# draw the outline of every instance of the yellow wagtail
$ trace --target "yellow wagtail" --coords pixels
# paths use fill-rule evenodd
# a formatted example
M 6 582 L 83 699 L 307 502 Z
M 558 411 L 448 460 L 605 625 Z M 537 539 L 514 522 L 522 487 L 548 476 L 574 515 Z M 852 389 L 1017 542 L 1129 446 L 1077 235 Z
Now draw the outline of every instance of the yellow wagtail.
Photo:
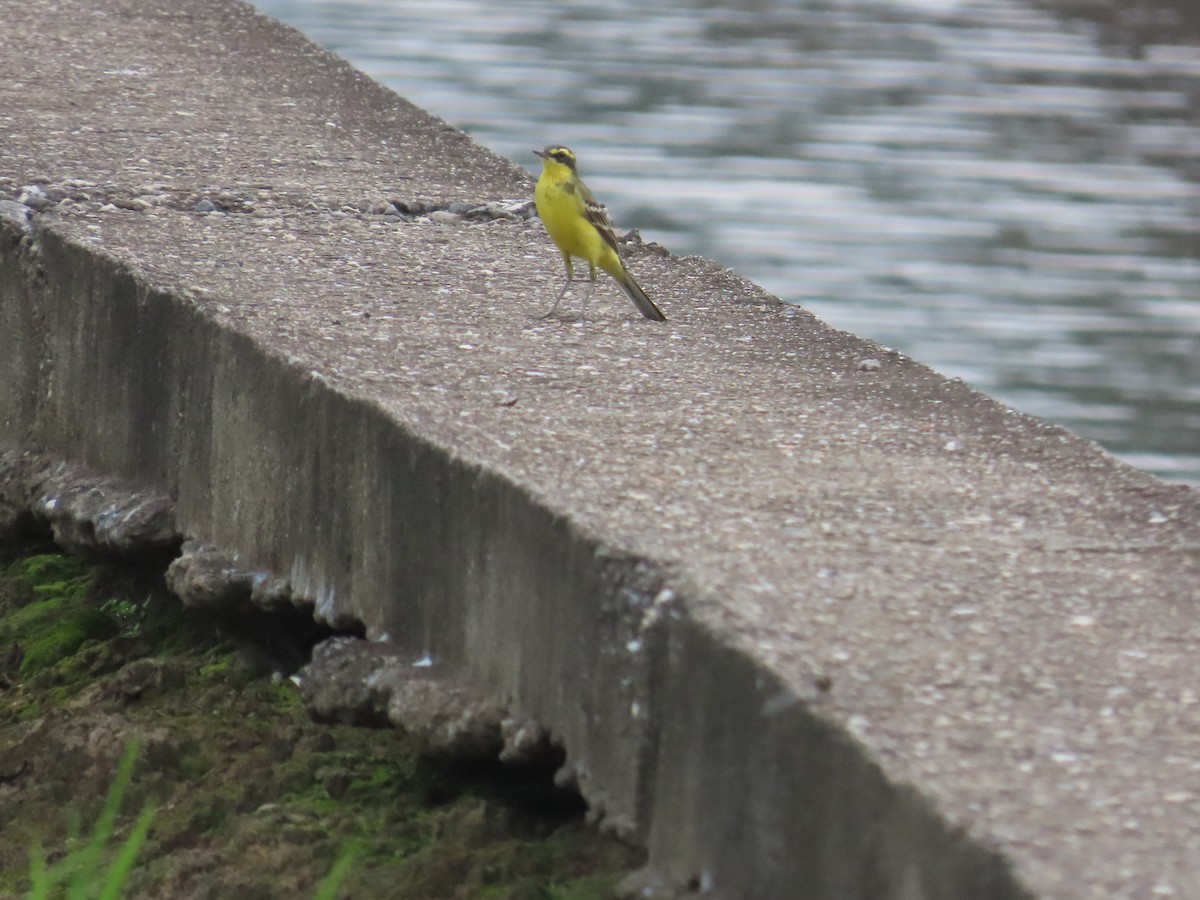
M 536 186 L 535 199 L 538 212 L 548 233 L 560 250 L 567 272 L 567 280 L 551 308 L 542 318 L 552 316 L 572 283 L 574 272 L 572 256 L 588 262 L 591 282 L 582 308 L 585 309 L 595 284 L 597 266 L 614 278 L 625 294 L 646 318 L 663 322 L 667 318 L 636 282 L 621 259 L 612 223 L 604 206 L 598 202 L 577 173 L 575 154 L 568 147 L 552 145 L 541 151 L 532 151 L 543 160 L 543 169 Z

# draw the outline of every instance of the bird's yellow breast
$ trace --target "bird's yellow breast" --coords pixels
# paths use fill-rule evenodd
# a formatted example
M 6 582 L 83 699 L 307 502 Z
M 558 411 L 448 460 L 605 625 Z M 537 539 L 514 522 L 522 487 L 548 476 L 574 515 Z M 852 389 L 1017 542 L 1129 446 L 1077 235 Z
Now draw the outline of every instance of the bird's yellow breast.
M 585 205 L 569 169 L 557 163 L 549 163 L 536 184 L 535 199 L 539 215 L 548 233 L 563 253 L 586 260 L 607 269 L 608 256 L 617 257 L 598 230 L 588 220 L 585 213 Z

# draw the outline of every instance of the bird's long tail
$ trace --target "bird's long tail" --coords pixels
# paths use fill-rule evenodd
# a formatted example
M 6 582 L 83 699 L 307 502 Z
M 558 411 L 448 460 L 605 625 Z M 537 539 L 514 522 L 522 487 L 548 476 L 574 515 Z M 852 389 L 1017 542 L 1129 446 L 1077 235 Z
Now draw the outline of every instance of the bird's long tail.
M 614 277 L 625 294 L 646 318 L 657 321 L 666 321 L 667 317 L 637 283 L 631 274 L 623 268 Z

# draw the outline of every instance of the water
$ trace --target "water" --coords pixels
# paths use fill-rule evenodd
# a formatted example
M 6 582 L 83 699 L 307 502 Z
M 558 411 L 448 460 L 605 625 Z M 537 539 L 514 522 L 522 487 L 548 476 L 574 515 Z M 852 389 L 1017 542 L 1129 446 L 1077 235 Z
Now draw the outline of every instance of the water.
M 1025 0 L 753 0 L 675 0 L 661 3 L 433 0 L 424 3 L 263 0 L 257 4 L 498 152 L 535 169 L 531 148 L 557 141 L 578 151 L 583 172 L 622 228 L 634 227 L 680 254 L 700 253 L 717 259 L 839 327 L 879 340 L 1026 411 L 1066 425 L 1135 464 L 1170 479 L 1200 484 L 1200 45 L 1179 23 L 1190 0 L 1124 4 L 1112 23 L 1060 16 Z

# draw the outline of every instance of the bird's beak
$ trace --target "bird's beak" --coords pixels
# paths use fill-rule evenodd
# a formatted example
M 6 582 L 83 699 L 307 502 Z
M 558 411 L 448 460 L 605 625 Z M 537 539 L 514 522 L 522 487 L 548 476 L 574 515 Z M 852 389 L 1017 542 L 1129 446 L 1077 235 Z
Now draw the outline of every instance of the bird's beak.
M 533 153 L 540 158 L 545 159 L 547 155 L 546 153 L 540 150 L 532 150 Z

